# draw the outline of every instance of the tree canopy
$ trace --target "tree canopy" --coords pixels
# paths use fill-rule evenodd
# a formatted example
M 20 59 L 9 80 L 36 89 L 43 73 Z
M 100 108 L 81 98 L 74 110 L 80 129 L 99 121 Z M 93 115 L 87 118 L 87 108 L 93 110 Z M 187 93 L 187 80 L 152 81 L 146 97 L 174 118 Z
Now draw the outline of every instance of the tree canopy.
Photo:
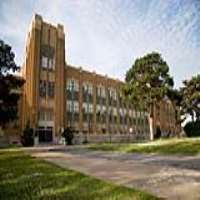
M 200 121 L 200 74 L 199 74 L 195 76 L 194 76 L 189 80 L 187 80 L 183 81 L 184 86 L 181 89 L 182 98 L 181 105 L 181 110 L 184 115 L 190 115 L 192 119 L 192 121 L 196 121 L 194 120 Z
M 1 39 L 0 42 L 0 126 L 3 126 L 8 122 L 17 118 L 17 104 L 20 94 L 17 92 L 18 88 L 22 86 L 24 82 L 23 80 L 13 75 L 13 73 L 19 70 L 20 68 L 16 64 L 14 60 L 15 56 L 11 48 L 12 47 L 7 44 L 5 44 Z
M 169 90 L 172 89 L 174 83 L 172 78 L 169 73 L 169 68 L 167 63 L 163 59 L 159 53 L 153 52 L 149 54 L 148 54 L 143 57 L 136 59 L 135 63 L 132 66 L 127 72 L 126 75 L 126 83 L 124 89 L 124 93 L 127 98 L 135 104 L 141 105 L 145 108 L 147 108 L 156 101 L 158 101 L 165 97 L 168 93 Z

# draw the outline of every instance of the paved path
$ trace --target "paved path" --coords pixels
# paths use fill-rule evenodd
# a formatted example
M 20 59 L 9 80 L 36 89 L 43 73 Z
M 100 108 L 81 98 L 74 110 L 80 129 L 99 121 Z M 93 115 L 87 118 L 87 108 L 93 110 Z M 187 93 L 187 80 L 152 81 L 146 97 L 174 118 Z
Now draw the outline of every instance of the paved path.
M 101 179 L 130 187 L 132 187 L 147 191 L 159 197 L 176 200 L 200 200 L 200 156 L 165 156 L 140 154 L 113 153 L 98 151 L 90 151 L 82 146 L 64 147 L 41 147 L 29 149 L 28 150 L 32 155 L 54 163 L 62 167 L 72 169 L 97 177 Z

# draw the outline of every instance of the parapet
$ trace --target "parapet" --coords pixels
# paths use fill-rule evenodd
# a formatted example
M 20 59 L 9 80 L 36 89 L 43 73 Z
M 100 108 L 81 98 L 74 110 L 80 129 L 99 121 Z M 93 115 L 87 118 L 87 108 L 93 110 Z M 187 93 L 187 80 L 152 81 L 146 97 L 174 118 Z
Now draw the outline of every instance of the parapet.
M 57 24 L 58 38 L 63 39 L 65 38 L 64 27 L 63 25 L 59 24 Z
M 31 26 L 33 28 L 35 28 L 41 30 L 42 24 L 42 20 L 43 22 L 42 17 L 43 16 L 36 14 L 35 14 L 32 21 Z

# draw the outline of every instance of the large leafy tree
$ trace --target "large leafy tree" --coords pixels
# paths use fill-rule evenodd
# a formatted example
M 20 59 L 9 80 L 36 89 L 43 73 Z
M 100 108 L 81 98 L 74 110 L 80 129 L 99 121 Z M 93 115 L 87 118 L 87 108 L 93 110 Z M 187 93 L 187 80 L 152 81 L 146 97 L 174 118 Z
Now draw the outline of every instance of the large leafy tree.
M 169 73 L 169 68 L 167 63 L 163 59 L 159 53 L 153 52 L 142 57 L 137 59 L 130 69 L 126 72 L 126 83 L 123 91 L 127 99 L 137 106 L 139 106 L 146 110 L 149 114 L 150 130 L 150 138 L 152 141 L 155 135 L 153 125 L 153 117 L 154 112 L 153 111 L 155 104 L 168 95 L 169 90 L 172 90 L 173 84 L 173 80 Z
M 181 110 L 184 116 L 189 115 L 190 115 L 192 119 L 193 123 L 195 120 L 200 121 L 200 74 L 199 74 L 195 76 L 194 76 L 189 80 L 187 80 L 183 81 L 184 86 L 181 89 L 181 91 L 183 98 L 181 102 Z
M 10 121 L 11 121 L 17 118 L 17 103 L 20 95 L 17 88 L 21 87 L 24 81 L 20 79 L 13 75 L 14 73 L 15 72 L 19 70 L 19 66 L 16 65 L 14 60 L 15 56 L 15 55 L 12 51 L 10 46 L 6 44 L 1 40 L 0 41 L 0 126 L 4 127 L 3 126 Z

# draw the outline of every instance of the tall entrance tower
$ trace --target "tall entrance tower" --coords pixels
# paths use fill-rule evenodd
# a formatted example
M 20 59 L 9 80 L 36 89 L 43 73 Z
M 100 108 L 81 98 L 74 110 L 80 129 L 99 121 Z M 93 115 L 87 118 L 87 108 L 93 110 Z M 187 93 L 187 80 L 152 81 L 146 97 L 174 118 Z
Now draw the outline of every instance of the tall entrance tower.
M 22 128 L 23 130 L 28 123 L 38 134 L 40 142 L 50 142 L 52 141 L 57 142 L 60 136 L 61 131 L 64 126 L 64 114 L 65 110 L 64 95 L 65 71 L 65 35 L 63 26 L 59 24 L 54 26 L 43 21 L 42 17 L 36 14 L 33 19 L 26 40 L 26 50 L 24 62 L 22 68 L 22 72 L 25 82 L 23 90 L 22 121 Z

